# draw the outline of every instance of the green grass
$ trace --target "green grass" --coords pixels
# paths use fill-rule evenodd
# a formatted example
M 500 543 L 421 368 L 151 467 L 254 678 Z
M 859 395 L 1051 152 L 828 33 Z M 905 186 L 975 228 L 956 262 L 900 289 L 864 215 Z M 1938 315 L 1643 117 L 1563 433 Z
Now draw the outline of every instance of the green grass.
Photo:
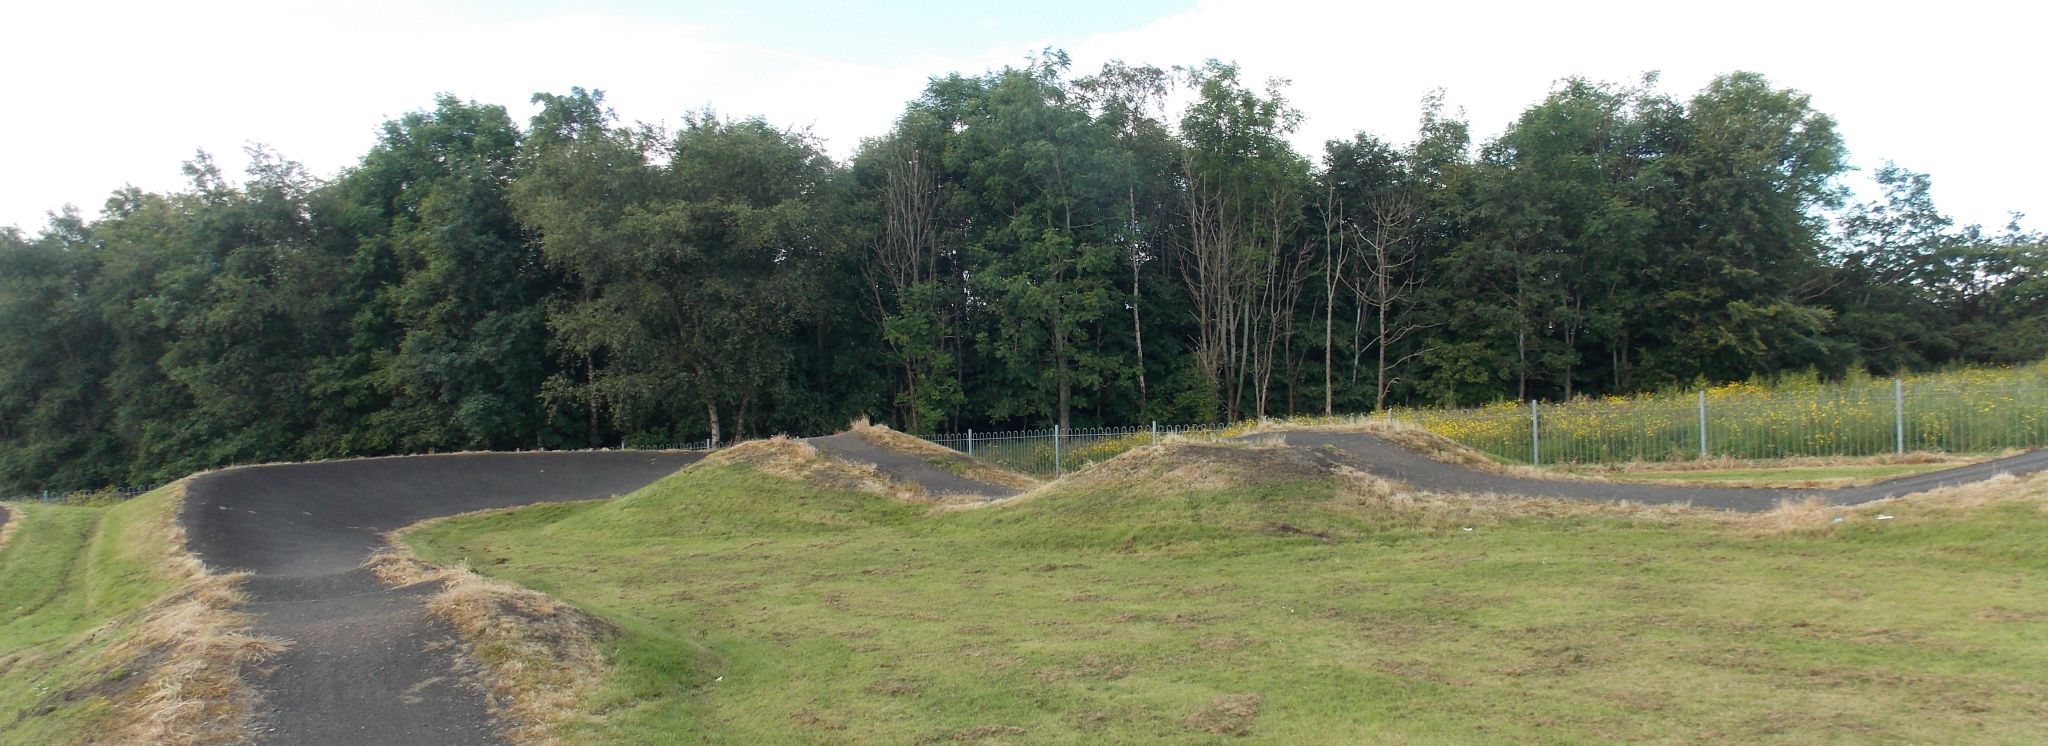
M 98 731 L 110 714 L 113 700 L 127 691 L 133 672 L 103 659 L 101 654 L 140 621 L 138 612 L 176 587 L 175 576 L 160 564 L 169 551 L 158 528 L 169 519 L 175 503 L 169 488 L 107 507 L 24 504 L 15 506 L 21 524 L 0 551 L 0 744 L 44 744 L 81 742 Z
M 617 671 L 566 734 L 575 743 L 915 743 L 986 738 L 1001 742 L 1568 743 L 1602 741 L 2039 743 L 2048 738 L 2048 526 L 2040 480 L 2027 483 L 2033 497 L 1955 513 L 1917 502 L 1886 505 L 1897 521 L 1852 512 L 1845 523 L 1804 533 L 1758 535 L 1701 519 L 1456 517 L 1338 499 L 1334 483 L 1310 481 L 1166 494 L 1072 487 L 1014 505 L 944 514 L 863 494 L 819 490 L 736 466 L 699 466 L 618 501 L 500 511 L 426 525 L 404 537 L 430 561 L 460 562 L 553 595 L 620 623 L 625 633 L 607 652 Z

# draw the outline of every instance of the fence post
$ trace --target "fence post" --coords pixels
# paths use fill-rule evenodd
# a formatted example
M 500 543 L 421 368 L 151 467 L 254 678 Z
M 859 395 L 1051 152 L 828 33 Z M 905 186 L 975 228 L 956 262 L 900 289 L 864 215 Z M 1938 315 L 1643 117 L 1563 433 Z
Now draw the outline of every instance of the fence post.
M 1532 432 L 1532 466 L 1540 466 L 1540 448 L 1541 444 L 1540 435 L 1540 419 L 1537 400 L 1530 400 Z
M 1705 460 L 1709 458 L 1708 423 L 1706 405 L 1706 391 L 1702 388 L 1698 393 L 1698 419 L 1700 454 L 1700 459 Z
M 1895 406 L 1895 452 L 1901 455 L 1905 454 L 1903 408 L 1903 383 L 1902 379 L 1895 378 L 1894 384 Z
M 1151 431 L 1151 445 L 1155 446 L 1158 445 L 1159 439 L 1159 428 L 1157 420 L 1153 420 L 1151 423 L 1150 433 Z
M 1055 459 L 1056 478 L 1063 475 L 1063 468 L 1061 438 L 1061 427 L 1057 424 L 1053 424 L 1053 435 Z
M 966 453 L 971 457 L 973 454 L 973 431 L 970 427 L 966 433 Z
M 42 503 L 47 504 L 50 502 L 50 494 L 49 490 L 43 490 L 41 494 L 41 499 Z

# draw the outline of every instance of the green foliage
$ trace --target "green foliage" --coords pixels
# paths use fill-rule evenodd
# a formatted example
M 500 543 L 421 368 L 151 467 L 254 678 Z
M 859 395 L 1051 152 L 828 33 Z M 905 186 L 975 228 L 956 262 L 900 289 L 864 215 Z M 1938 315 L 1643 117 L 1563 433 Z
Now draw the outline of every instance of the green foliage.
M 1817 371 L 1824 377 L 2029 363 L 2048 357 L 2048 239 L 2020 228 L 1955 227 L 1933 204 L 1929 177 L 1887 164 L 1878 201 L 1842 207 L 1845 155 L 1834 122 L 1800 93 L 1738 71 L 1683 99 L 1657 92 L 1654 77 L 1626 86 L 1566 79 L 1486 143 L 1434 93 L 1405 143 L 1360 135 L 1328 143 L 1314 165 L 1288 142 L 1300 118 L 1281 80 L 1257 84 L 1223 61 L 1169 70 L 1118 63 L 1075 77 L 1065 54 L 1049 50 L 1014 68 L 935 77 L 889 130 L 835 163 L 810 136 L 762 122 L 693 114 L 675 132 L 617 121 L 598 90 L 535 95 L 540 111 L 521 127 L 500 107 L 445 95 L 388 123 L 359 163 L 328 181 L 259 146 L 243 180 L 227 179 L 203 152 L 187 165 L 190 187 L 161 194 L 118 190 L 95 219 L 63 211 L 37 234 L 0 230 L 0 494 L 158 481 L 224 464 L 461 449 L 563 448 L 830 431 L 864 415 L 916 432 L 1104 426 L 1408 407 L 1602 396 Z

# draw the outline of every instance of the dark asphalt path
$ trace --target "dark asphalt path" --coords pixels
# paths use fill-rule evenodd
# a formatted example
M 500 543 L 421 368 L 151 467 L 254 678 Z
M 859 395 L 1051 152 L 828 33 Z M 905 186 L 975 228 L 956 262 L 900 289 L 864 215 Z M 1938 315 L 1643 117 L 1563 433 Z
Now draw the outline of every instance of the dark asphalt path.
M 552 452 L 417 456 L 236 468 L 196 477 L 188 486 L 181 518 L 191 548 L 212 570 L 253 572 L 246 586 L 257 632 L 292 642 L 255 681 L 266 699 L 258 724 L 258 743 L 348 746 L 496 744 L 500 741 L 483 692 L 451 629 L 428 616 L 423 600 L 434 587 L 388 588 L 360 566 L 388 531 L 430 518 L 501 507 L 608 497 L 634 491 L 701 458 L 701 454 L 674 452 Z
M 1818 495 L 1831 504 L 1850 505 L 1992 478 L 2000 473 L 2023 474 L 2048 469 L 2048 449 L 1957 468 L 1908 476 L 1860 487 L 1833 489 L 1782 489 L 1664 485 L 1534 478 L 1508 475 L 1447 463 L 1370 434 L 1321 431 L 1284 431 L 1279 434 L 1289 446 L 1336 449 L 1358 461 L 1357 468 L 1428 491 L 1505 494 L 1518 496 L 1683 505 L 1742 511 L 1763 511 L 1776 507 L 1782 499 Z M 1251 437 L 1271 438 L 1271 433 Z
M 1012 497 L 1020 493 L 1017 489 L 970 479 L 933 465 L 925 459 L 878 445 L 853 432 L 844 432 L 834 435 L 805 439 L 813 446 L 831 455 L 853 462 L 874 464 L 879 471 L 921 485 L 931 494 L 970 494 L 989 499 Z

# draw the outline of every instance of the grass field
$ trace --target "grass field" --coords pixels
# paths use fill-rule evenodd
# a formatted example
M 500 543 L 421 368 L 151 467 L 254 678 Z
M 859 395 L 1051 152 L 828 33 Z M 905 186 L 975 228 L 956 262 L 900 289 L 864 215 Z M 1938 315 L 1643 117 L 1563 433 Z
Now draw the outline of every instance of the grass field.
M 2048 491 L 2048 477 L 2011 480 L 1854 510 L 1802 509 L 1751 517 L 1441 500 L 1419 505 L 1342 478 L 1247 467 L 1236 481 L 1072 479 L 1005 506 L 948 512 L 862 493 L 822 489 L 732 464 L 703 464 L 616 501 L 498 511 L 428 524 L 403 535 L 419 554 L 532 587 L 616 622 L 619 635 L 604 645 L 611 672 L 563 726 L 568 743 L 1589 742 L 1921 742 L 2038 743 L 2048 739 Z
M 137 695 L 138 672 L 108 653 L 109 646 L 128 637 L 142 622 L 142 610 L 177 586 L 178 576 L 160 562 L 166 550 L 156 533 L 174 504 L 167 489 L 106 507 L 16 504 L 18 526 L 0 552 L 0 729 L 7 743 L 50 744 L 78 742 L 95 733 L 103 736 L 117 699 Z

